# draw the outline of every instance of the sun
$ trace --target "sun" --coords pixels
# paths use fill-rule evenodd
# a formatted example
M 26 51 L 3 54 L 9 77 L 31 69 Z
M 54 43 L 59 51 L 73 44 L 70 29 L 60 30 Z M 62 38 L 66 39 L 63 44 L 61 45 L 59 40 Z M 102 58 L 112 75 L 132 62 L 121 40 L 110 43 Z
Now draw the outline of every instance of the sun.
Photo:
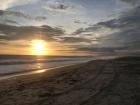
M 46 55 L 46 42 L 43 40 L 34 40 L 32 41 L 33 53 L 36 55 Z

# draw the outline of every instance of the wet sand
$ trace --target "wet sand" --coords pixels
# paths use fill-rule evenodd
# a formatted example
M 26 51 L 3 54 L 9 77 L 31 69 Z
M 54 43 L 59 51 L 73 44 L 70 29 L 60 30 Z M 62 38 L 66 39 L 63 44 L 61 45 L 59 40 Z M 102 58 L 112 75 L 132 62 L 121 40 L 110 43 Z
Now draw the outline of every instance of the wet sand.
M 0 105 L 140 105 L 140 57 L 123 57 L 125 58 L 121 58 L 109 60 L 100 60 L 92 61 L 85 63 L 69 66 L 55 69 L 48 71 L 44 71 L 29 75 L 23 76 L 14 77 L 9 79 L 0 81 Z

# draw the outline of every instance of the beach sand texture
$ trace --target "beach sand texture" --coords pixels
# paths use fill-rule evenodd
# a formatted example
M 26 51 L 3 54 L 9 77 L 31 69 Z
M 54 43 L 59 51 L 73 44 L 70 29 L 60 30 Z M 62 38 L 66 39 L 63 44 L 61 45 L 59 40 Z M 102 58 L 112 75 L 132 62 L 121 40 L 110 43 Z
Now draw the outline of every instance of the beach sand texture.
M 109 60 L 97 60 L 71 66 L 65 67 L 60 68 L 44 72 L 36 74 L 29 75 L 16 77 L 5 80 L 0 81 L 0 105 L 140 105 L 140 57 L 123 57 L 125 58 L 121 58 Z

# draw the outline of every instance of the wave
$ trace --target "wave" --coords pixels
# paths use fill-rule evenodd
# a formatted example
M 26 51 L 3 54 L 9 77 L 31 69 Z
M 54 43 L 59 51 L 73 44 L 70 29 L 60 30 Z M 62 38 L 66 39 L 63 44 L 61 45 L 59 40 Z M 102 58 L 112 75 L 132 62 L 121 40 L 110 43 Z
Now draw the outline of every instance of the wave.
M 54 60 L 23 60 L 19 61 L 18 59 L 18 61 L 14 61 L 10 60 L 11 61 L 7 61 L 3 62 L 5 61 L 0 62 L 0 65 L 10 65 L 23 64 L 29 64 L 38 63 L 42 63 L 55 62 L 59 62 L 72 61 L 79 61 L 79 59 L 56 59 Z

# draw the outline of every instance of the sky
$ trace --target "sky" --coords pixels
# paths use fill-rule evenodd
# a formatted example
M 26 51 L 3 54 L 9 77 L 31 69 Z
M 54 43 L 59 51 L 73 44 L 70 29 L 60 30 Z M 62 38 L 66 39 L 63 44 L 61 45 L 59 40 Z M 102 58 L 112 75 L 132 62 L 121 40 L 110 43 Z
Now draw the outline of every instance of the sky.
M 94 56 L 103 55 L 130 55 L 130 54 L 134 55 L 140 53 L 140 14 L 140 0 L 1 0 L 0 7 L 0 54 L 10 54 L 31 55 L 36 53 L 32 53 L 32 40 L 43 40 L 46 42 L 46 46 L 48 51 L 43 55 L 74 55 L 72 56 L 81 55 L 90 55 Z

